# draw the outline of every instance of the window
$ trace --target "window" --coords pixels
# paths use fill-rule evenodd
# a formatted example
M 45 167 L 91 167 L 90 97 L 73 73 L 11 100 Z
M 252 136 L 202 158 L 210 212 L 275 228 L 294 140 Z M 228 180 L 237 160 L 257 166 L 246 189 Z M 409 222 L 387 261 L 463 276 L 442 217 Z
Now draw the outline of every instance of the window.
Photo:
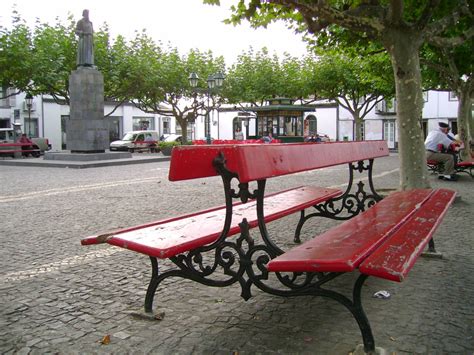
M 449 122 L 450 124 L 451 129 L 451 133 L 452 135 L 456 135 L 458 133 L 458 129 L 457 122 L 456 120 L 453 120 Z
M 284 135 L 289 136 L 295 136 L 299 135 L 298 132 L 298 117 L 285 117 L 284 120 L 285 120 L 284 131 Z
M 25 118 L 25 130 L 24 130 L 28 137 L 38 137 L 39 132 L 38 119 L 36 118 Z
M 66 148 L 67 140 L 66 129 L 67 121 L 69 120 L 70 116 L 68 115 L 62 115 L 61 118 L 61 146 L 64 151 Z
M 0 118 L 0 128 L 10 128 L 10 119 L 8 118 Z
M 132 127 L 134 131 L 143 130 L 153 130 L 155 129 L 154 124 L 154 118 L 152 117 L 133 117 L 132 122 Z
M 122 126 L 121 128 L 122 117 L 118 116 L 109 116 L 107 118 L 109 133 L 109 141 L 112 142 L 118 140 L 120 140 L 122 136 Z
M 362 141 L 365 140 L 365 122 L 362 122 L 360 125 L 360 138 Z M 355 122 L 353 124 L 353 132 L 354 132 L 353 137 L 354 141 L 356 138 L 356 128 L 357 126 Z
M 317 118 L 313 115 L 308 115 L 305 120 L 305 124 L 304 135 L 307 136 L 317 133 Z
M 163 133 L 166 134 L 170 134 L 170 122 L 168 121 L 163 121 Z

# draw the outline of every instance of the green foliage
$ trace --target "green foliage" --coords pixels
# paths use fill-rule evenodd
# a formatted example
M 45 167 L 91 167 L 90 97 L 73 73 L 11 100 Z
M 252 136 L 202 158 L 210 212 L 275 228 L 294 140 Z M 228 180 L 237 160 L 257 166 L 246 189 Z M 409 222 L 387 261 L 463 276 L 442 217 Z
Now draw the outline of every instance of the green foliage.
M 258 106 L 262 105 L 264 101 L 272 97 L 279 97 L 300 98 L 304 97 L 309 93 L 305 86 L 306 82 L 302 70 L 302 61 L 299 59 L 286 54 L 282 60 L 276 55 L 270 56 L 266 48 L 256 52 L 251 48 L 249 50 L 238 57 L 237 62 L 229 70 L 226 80 L 226 86 L 223 94 L 227 99 L 229 103 L 250 103 Z
M 33 32 L 33 39 L 31 48 L 32 58 L 33 72 L 31 76 L 31 82 L 34 87 L 33 92 L 37 94 L 47 94 L 51 95 L 58 101 L 64 98 L 67 102 L 69 96 L 68 87 L 68 79 L 71 71 L 75 69 L 76 61 L 76 56 L 75 23 L 71 15 L 68 19 L 67 24 L 63 24 L 58 18 L 54 26 L 44 23 L 37 22 L 36 26 Z
M 305 63 L 310 83 L 315 92 L 318 96 L 335 100 L 339 98 L 345 98 L 352 101 L 357 101 L 363 98 L 365 102 L 371 98 L 384 97 L 388 99 L 393 96 L 395 90 L 391 68 L 388 58 L 385 54 L 374 55 L 370 57 L 350 56 L 333 52 L 329 52 L 317 60 L 308 59 Z
M 213 96 L 207 105 L 207 79 L 209 75 L 219 72 L 225 73 L 225 65 L 223 57 L 214 57 L 211 51 L 203 52 L 196 49 L 191 50 L 185 55 L 181 55 L 176 48 L 171 47 L 163 48 L 152 40 L 146 33 L 142 32 L 129 44 L 129 60 L 131 64 L 128 70 L 128 74 L 131 78 L 130 82 L 137 83 L 133 95 L 134 103 L 141 109 L 147 112 L 152 112 L 175 117 L 182 129 L 183 137 L 186 137 L 188 119 L 202 115 L 221 104 L 220 96 Z M 191 72 L 196 73 L 200 79 L 197 88 L 191 88 L 188 79 Z
M 30 81 L 34 68 L 31 49 L 32 40 L 32 36 L 28 27 L 15 10 L 13 13 L 13 27 L 11 30 L 1 27 L 0 30 L 0 83 L 2 87 L 14 87 L 20 90 L 28 91 L 30 87 Z
M 160 141 L 158 145 L 161 150 L 169 148 L 174 148 L 172 147 L 181 145 L 181 143 L 174 141 L 166 142 L 168 141 Z

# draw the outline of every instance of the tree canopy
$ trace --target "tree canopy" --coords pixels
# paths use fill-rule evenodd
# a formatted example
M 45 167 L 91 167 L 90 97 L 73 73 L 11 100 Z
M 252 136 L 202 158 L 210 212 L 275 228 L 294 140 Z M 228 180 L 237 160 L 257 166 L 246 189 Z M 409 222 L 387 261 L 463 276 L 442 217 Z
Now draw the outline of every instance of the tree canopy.
M 256 52 L 252 48 L 238 56 L 237 61 L 229 68 L 226 80 L 226 86 L 223 94 L 230 104 L 241 104 L 246 103 L 255 106 L 262 106 L 268 98 L 277 97 L 287 97 L 295 99 L 299 99 L 308 98 L 310 91 L 307 86 L 308 82 L 302 69 L 303 60 L 291 56 L 287 54 L 281 59 L 276 55 L 270 55 L 265 47 Z
M 265 26 L 273 21 L 282 20 L 295 30 L 306 33 L 308 37 L 317 40 L 332 37 L 332 31 L 343 28 L 349 31 L 351 38 L 356 38 L 363 45 L 373 41 L 384 48 L 390 56 L 396 90 L 399 140 L 399 149 L 401 166 L 400 177 L 400 185 L 402 189 L 421 188 L 429 186 L 421 125 L 423 98 L 420 65 L 420 49 L 423 44 L 427 43 L 437 47 L 454 47 L 472 39 L 474 33 L 472 5 L 465 0 L 391 0 L 390 2 L 378 0 L 363 1 L 355 0 L 331 0 L 321 1 L 299 0 L 239 0 L 231 9 L 229 23 L 237 24 L 246 19 L 254 26 Z M 203 0 L 207 4 L 219 4 L 219 0 Z

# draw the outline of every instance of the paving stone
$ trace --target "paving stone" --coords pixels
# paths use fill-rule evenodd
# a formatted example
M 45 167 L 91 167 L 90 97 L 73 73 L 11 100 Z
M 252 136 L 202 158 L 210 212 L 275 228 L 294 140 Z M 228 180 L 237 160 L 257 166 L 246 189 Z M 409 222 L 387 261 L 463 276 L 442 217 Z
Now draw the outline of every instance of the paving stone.
M 2 302 L 0 309 L 0 354 L 27 351 L 31 354 L 143 354 L 232 354 L 235 350 L 242 354 L 347 354 L 361 342 L 360 331 L 347 309 L 331 300 L 310 297 L 284 298 L 268 295 L 252 287 L 252 297 L 247 303 L 241 298 L 239 285 L 222 288 L 206 287 L 187 280 L 169 278 L 161 284 L 154 301 L 156 308 L 165 312 L 163 320 L 150 322 L 131 317 L 128 312 L 142 308 L 151 270 L 148 257 L 106 245 L 84 247 L 80 245 L 80 238 L 96 233 L 140 224 L 214 206 L 223 202 L 220 178 L 174 183 L 167 181 L 168 162 L 135 166 L 88 169 L 55 169 L 1 166 L 0 201 L 10 195 L 17 198 L 0 205 L 0 214 L 10 218 L 0 226 L 2 249 L 0 287 Z M 397 354 L 474 354 L 474 302 L 472 296 L 474 292 L 474 238 L 464 231 L 474 229 L 472 215 L 474 203 L 473 180 L 466 176 L 451 185 L 433 178 L 429 179 L 433 187 L 448 187 L 457 190 L 464 197 L 453 205 L 435 234 L 436 248 L 444 254 L 443 260 L 421 258 L 401 285 L 369 277 L 363 289 L 363 303 L 374 332 L 377 345 Z M 266 183 L 269 192 L 311 183 L 323 186 L 342 185 L 347 178 L 345 166 L 275 179 Z M 374 175 L 376 187 L 389 188 L 398 186 L 397 172 L 378 178 L 378 174 L 398 167 L 398 156 L 376 159 Z M 295 215 L 267 225 L 270 235 L 278 234 L 277 243 L 286 248 L 292 246 L 292 227 L 299 217 Z M 305 225 L 302 237 L 310 238 L 335 224 L 327 219 Z M 349 295 L 356 275 L 344 275 L 327 286 Z M 389 290 L 391 298 L 382 302 L 370 296 L 380 289 Z M 106 333 L 115 338 L 108 347 L 99 343 Z M 164 271 L 174 266 L 168 261 L 159 262 Z M 137 208 L 137 201 L 150 209 Z

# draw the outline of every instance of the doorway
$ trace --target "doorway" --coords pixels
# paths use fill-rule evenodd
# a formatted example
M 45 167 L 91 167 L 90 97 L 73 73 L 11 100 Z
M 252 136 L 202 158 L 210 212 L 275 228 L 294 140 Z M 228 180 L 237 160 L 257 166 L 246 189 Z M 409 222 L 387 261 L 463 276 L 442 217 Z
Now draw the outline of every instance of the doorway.
M 386 141 L 389 149 L 395 149 L 396 144 L 395 143 L 395 121 L 384 121 L 384 127 L 383 136 Z

